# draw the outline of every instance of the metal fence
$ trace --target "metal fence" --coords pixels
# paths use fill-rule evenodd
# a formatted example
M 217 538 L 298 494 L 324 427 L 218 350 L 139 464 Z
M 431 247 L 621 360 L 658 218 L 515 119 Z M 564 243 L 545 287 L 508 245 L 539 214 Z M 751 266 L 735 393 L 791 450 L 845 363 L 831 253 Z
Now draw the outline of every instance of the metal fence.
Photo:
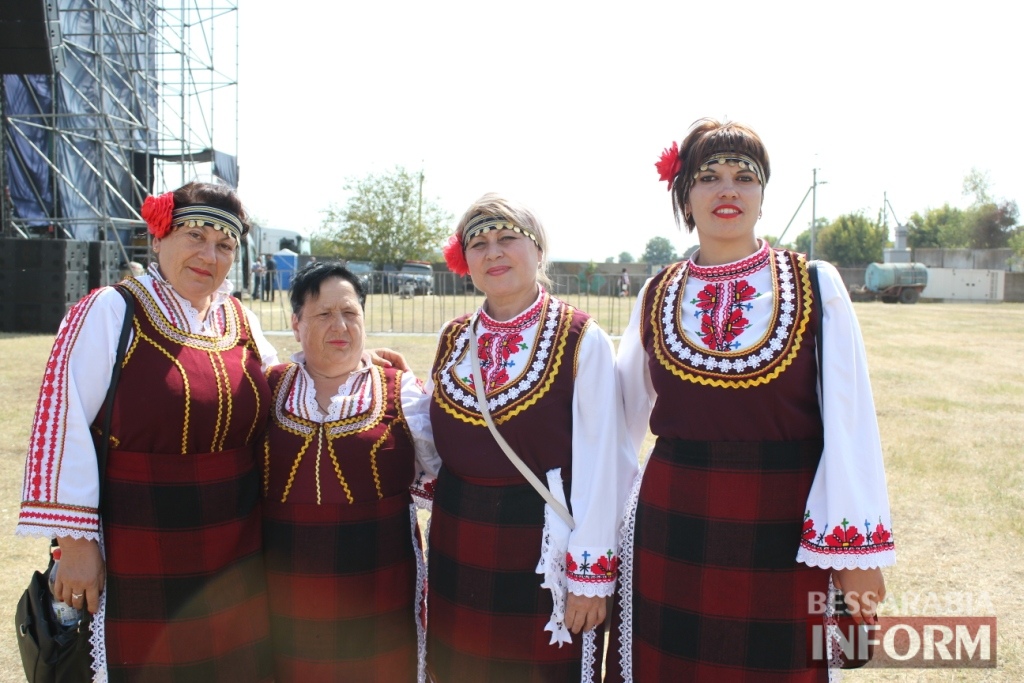
M 484 300 L 482 293 L 475 289 L 468 277 L 461 277 L 449 272 L 434 272 L 433 277 L 433 295 L 422 295 L 407 291 L 368 294 L 365 306 L 365 328 L 368 333 L 407 334 L 437 334 L 444 323 L 451 319 L 477 310 Z M 620 277 L 595 274 L 588 277 L 583 275 L 558 275 L 552 277 L 551 293 L 594 317 L 604 330 L 614 336 L 621 335 L 627 325 L 637 292 L 643 283 L 643 277 L 631 278 L 628 294 L 622 294 Z M 291 314 L 287 291 L 276 289 L 257 300 L 252 299 L 249 292 L 243 293 L 243 302 L 255 311 L 266 331 L 282 331 L 291 329 Z

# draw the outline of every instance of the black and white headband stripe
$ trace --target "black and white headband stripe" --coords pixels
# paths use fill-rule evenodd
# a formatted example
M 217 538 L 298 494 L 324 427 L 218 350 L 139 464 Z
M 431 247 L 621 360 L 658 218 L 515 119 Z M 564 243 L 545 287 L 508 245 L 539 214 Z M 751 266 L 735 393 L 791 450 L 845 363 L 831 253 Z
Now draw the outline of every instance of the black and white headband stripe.
M 238 216 L 222 209 L 205 205 L 193 205 L 174 209 L 171 224 L 173 228 L 184 227 L 212 227 L 234 237 L 236 241 L 240 241 L 242 236 L 247 232 Z
M 696 180 L 701 172 L 706 172 L 711 164 L 720 163 L 732 165 L 738 165 L 741 169 L 750 171 L 754 173 L 763 187 L 766 183 L 763 171 L 758 163 L 753 159 L 746 155 L 730 152 L 713 154 L 703 161 L 697 170 L 693 175 L 693 180 Z
M 529 231 L 516 225 L 503 217 L 498 216 L 480 215 L 469 221 L 463 233 L 462 245 L 464 250 L 468 247 L 470 241 L 477 236 L 495 230 L 510 230 L 523 235 L 531 239 L 539 249 L 541 248 L 535 235 Z

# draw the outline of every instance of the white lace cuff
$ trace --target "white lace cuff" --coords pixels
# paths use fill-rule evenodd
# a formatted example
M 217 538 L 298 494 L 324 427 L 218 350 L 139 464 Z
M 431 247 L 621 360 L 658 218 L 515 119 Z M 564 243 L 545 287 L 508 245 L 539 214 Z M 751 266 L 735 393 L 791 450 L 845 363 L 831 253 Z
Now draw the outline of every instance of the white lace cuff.
M 64 508 L 54 505 L 34 505 L 25 503 L 22 507 L 15 533 L 20 536 L 53 538 L 66 536 L 78 539 L 83 538 L 94 540 L 99 540 L 99 515 L 94 511 L 86 512 L 77 507 Z
M 613 595 L 617 584 L 614 580 L 597 583 L 589 583 L 576 581 L 572 579 L 570 574 L 568 581 L 568 591 L 574 595 L 586 597 L 608 597 Z

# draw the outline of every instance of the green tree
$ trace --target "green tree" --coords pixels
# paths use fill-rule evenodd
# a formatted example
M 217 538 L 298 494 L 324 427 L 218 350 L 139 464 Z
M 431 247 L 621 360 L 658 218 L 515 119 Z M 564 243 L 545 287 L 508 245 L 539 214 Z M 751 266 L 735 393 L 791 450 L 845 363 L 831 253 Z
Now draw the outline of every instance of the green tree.
M 1011 261 L 1017 268 L 1024 266 L 1024 226 L 1018 226 L 1008 240 L 1008 246 L 1014 251 Z
M 348 181 L 344 188 L 352 193 L 343 210 L 333 206 L 326 210 L 319 236 L 337 243 L 339 252 L 348 258 L 369 261 L 378 269 L 388 265 L 399 267 L 406 261 L 426 258 L 436 252 L 448 231 L 453 217 L 431 200 L 424 198 L 420 201 L 421 176 L 398 166 L 392 170 L 379 174 L 370 174 L 360 179 Z
M 654 237 L 649 240 L 641 257 L 641 261 L 649 264 L 662 265 L 668 264 L 677 260 L 677 255 L 675 249 L 669 240 L 664 237 Z
M 1003 248 L 1007 246 L 1015 228 L 1019 212 L 1016 202 L 1005 200 L 999 203 L 993 202 L 972 206 L 967 212 L 967 221 L 970 237 L 970 246 L 977 249 L 988 249 Z
M 870 220 L 862 213 L 852 213 L 843 215 L 818 232 L 815 256 L 829 261 L 839 266 L 858 266 L 882 260 L 883 250 L 888 242 L 887 229 L 877 221 Z
M 950 206 L 948 203 L 939 208 L 927 210 L 923 216 L 916 212 L 911 215 L 907 223 L 908 231 L 908 246 L 912 248 L 967 248 L 970 243 L 970 230 L 963 210 Z
M 623 264 L 629 264 L 634 262 L 635 260 L 633 256 L 628 252 L 624 251 L 619 254 L 618 259 L 618 263 Z

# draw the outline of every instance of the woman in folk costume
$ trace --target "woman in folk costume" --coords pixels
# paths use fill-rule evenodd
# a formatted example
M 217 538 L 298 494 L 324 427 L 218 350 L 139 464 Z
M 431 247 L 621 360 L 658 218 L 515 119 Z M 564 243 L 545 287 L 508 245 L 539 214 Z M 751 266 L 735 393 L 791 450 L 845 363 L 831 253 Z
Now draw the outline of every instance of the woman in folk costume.
M 112 286 L 97 290 L 73 307 L 58 331 L 43 381 L 27 462 L 18 533 L 57 537 L 62 553 L 55 589 L 67 604 L 94 612 L 91 641 L 96 680 L 264 681 L 272 679 L 264 573 L 260 545 L 259 476 L 252 446 L 262 432 L 270 401 L 261 365 L 276 362 L 276 353 L 263 337 L 256 319 L 231 296 L 225 280 L 239 242 L 250 226 L 236 193 L 223 186 L 192 182 L 171 193 L 147 199 L 141 211 L 153 236 L 154 260 L 147 273 L 119 284 L 134 301 L 134 320 L 113 403 L 106 472 L 98 472 L 97 451 L 105 399 L 127 302 Z
M 673 193 L 675 213 L 698 235 L 700 247 L 689 260 L 668 267 L 645 284 L 619 348 L 618 365 L 628 426 L 637 447 L 649 428 L 658 439 L 630 498 L 623 533 L 621 586 L 609 662 L 609 681 L 817 681 L 828 677 L 825 666 L 812 667 L 807 647 L 807 627 L 832 584 L 859 598 L 864 609 L 855 618 L 873 620 L 873 604 L 886 594 L 881 569 L 895 561 L 879 436 L 861 335 L 847 292 L 835 268 L 822 262 L 814 275 L 802 254 L 774 248 L 754 235 L 770 170 L 767 152 L 755 132 L 739 124 L 703 119 L 695 123 L 680 148 L 667 149 L 657 168 Z M 820 301 L 814 293 L 813 277 L 820 282 Z
M 490 193 L 468 208 L 444 252 L 448 265 L 459 275 L 469 274 L 487 299 L 477 313 L 452 320 L 443 329 L 428 388 L 433 398 L 429 405 L 435 444 L 444 465 L 437 479 L 429 546 L 428 667 L 437 683 L 460 681 L 587 681 L 600 679 L 603 650 L 597 627 L 605 620 L 605 599 L 613 593 L 617 572 L 616 537 L 619 515 L 637 464 L 625 434 L 611 341 L 589 316 L 549 294 L 545 289 L 546 235 L 538 220 L 524 206 Z M 490 420 L 513 456 L 499 444 L 486 421 Z M 477 392 L 486 394 L 484 413 Z M 521 459 L 521 470 L 509 458 Z
M 296 273 L 291 285 L 292 328 L 303 349 L 289 363 L 272 367 L 267 374 L 272 392 L 270 423 L 262 446 L 264 541 L 276 681 L 387 683 L 423 681 L 424 618 L 422 607 L 426 575 L 417 527 L 416 507 L 429 507 L 429 490 L 438 465 L 430 434 L 429 416 L 424 409 L 410 416 L 404 408 L 426 402 L 424 390 L 412 373 L 372 365 L 364 348 L 362 288 L 358 278 L 337 262 L 315 262 Z

